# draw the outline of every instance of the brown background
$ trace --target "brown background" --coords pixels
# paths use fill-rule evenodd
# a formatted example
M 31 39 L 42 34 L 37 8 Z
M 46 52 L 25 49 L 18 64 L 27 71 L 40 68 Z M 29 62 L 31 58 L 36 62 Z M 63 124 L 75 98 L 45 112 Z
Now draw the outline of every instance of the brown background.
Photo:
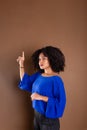
M 67 95 L 67 104 L 63 118 L 61 120 L 61 130 L 87 130 L 87 100 L 86 102 L 87 96 L 86 94 L 87 90 L 87 75 L 86 77 L 87 69 L 87 53 L 86 30 L 86 0 L 13 0 L 15 1 L 9 0 L 0 0 L 0 130 L 33 130 L 33 111 L 31 107 L 30 95 L 26 92 L 22 91 L 18 89 L 19 77 L 19 69 L 17 64 L 16 59 L 21 53 L 23 49 L 25 51 L 26 59 L 26 71 L 31 74 L 33 71 L 31 63 L 30 57 L 33 51 L 34 51 L 38 48 L 48 45 L 53 45 L 60 48 L 64 53 L 66 57 L 66 65 L 65 72 L 61 74 L 64 81 Z

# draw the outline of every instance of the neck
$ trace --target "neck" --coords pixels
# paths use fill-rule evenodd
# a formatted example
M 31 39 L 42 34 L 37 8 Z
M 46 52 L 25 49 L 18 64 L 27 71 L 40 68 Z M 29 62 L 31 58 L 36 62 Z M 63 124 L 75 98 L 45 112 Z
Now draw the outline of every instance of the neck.
M 44 72 L 45 75 L 54 75 L 58 73 L 55 72 L 50 68 L 47 69 L 45 69 Z

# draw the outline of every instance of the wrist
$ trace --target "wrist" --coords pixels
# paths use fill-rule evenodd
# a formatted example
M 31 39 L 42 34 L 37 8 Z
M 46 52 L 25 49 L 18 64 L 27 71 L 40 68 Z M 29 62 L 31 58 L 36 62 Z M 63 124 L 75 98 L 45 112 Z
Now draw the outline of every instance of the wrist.
M 24 66 L 19 66 L 19 68 L 24 68 Z
M 48 97 L 46 96 L 41 96 L 41 100 L 42 100 L 46 102 L 48 101 Z

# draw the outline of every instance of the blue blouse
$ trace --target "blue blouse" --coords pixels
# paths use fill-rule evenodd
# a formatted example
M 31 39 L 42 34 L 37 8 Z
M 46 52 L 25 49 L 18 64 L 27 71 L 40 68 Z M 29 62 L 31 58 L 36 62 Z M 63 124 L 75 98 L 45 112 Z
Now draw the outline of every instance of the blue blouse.
M 25 73 L 22 79 L 22 81 L 20 81 L 19 88 L 23 90 L 26 90 L 32 93 L 36 93 L 35 92 L 41 95 L 49 97 L 48 98 L 48 102 L 45 102 L 41 100 L 34 100 L 32 101 L 32 105 L 35 110 L 49 118 L 57 118 L 62 117 L 62 116 L 64 112 L 66 101 L 66 96 L 64 86 L 62 79 L 58 76 L 53 76 L 47 77 L 43 76 L 38 72 L 34 73 L 33 75 L 29 76 L 29 75 Z

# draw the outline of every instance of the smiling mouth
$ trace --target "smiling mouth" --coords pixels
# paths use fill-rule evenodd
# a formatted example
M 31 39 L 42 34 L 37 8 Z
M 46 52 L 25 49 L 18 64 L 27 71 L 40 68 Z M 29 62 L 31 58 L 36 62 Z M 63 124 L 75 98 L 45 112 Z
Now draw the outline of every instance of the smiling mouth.
M 44 65 L 39 65 L 42 66 Z
M 42 64 L 39 66 L 42 67 L 44 65 Z

